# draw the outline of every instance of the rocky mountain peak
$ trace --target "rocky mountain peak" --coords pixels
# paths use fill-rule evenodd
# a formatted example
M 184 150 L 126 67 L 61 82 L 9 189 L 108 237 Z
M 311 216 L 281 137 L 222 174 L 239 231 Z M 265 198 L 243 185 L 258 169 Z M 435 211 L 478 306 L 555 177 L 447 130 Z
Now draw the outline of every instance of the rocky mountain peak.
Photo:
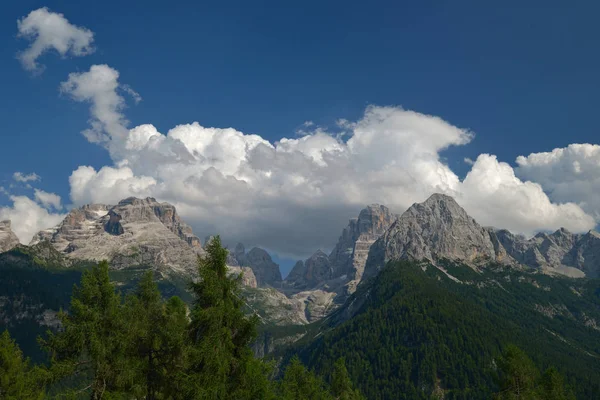
M 0 252 L 4 252 L 10 250 L 16 246 L 20 243 L 18 238 L 11 228 L 11 220 L 4 220 L 0 222 Z
M 415 203 L 405 212 L 398 219 L 382 237 L 375 244 L 371 250 L 367 267 L 372 274 L 374 265 L 381 267 L 387 260 L 409 258 L 418 260 L 427 259 L 432 261 L 443 257 L 470 263 L 482 260 L 494 260 L 496 255 L 495 250 L 488 231 L 477 223 L 452 197 L 441 194 L 434 194 L 422 203 Z
M 476 224 L 478 228 L 477 229 L 481 228 L 473 218 L 469 216 L 465 210 L 450 196 L 443 194 L 435 193 L 422 203 L 414 203 L 401 217 L 409 218 L 407 214 L 420 218 L 443 223 L 451 223 L 454 221 L 461 221 L 472 225 Z
M 342 294 L 338 299 L 343 299 L 347 295 L 353 292 L 357 283 L 361 279 L 370 246 L 382 235 L 397 218 L 385 205 L 371 204 L 360 211 L 358 217 L 350 219 L 348 225 L 344 229 L 335 247 L 328 256 L 320 249 L 306 260 L 297 262 L 286 279 L 285 286 L 289 288 L 302 289 L 312 289 L 327 284 L 330 288 Z
M 242 267 L 248 267 L 253 271 L 258 286 L 279 286 L 282 280 L 281 271 L 280 273 L 279 265 L 274 262 L 268 252 L 262 248 L 254 247 L 247 253 L 246 253 L 244 245 L 242 243 L 238 243 L 230 254 L 231 257 L 235 260 L 236 264 Z
M 71 210 L 58 226 L 42 231 L 35 235 L 30 246 L 47 240 L 55 249 L 73 259 L 94 260 L 109 259 L 113 268 L 118 269 L 142 266 L 147 266 L 166 272 L 176 272 L 195 273 L 197 255 L 203 253 L 200 241 L 193 233 L 191 228 L 180 219 L 174 206 L 168 203 L 159 203 L 153 198 L 126 198 L 114 206 L 99 204 L 90 204 Z

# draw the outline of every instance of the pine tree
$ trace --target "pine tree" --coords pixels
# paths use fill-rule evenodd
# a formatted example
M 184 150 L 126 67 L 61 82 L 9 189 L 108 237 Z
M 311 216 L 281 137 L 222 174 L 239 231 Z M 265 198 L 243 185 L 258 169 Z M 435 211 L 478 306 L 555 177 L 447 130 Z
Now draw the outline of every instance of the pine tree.
M 573 393 L 565 387 L 564 380 L 561 374 L 557 371 L 555 367 L 550 367 L 545 371 L 540 380 L 539 391 L 543 400 L 575 400 L 575 397 Z
M 286 400 L 330 400 L 334 398 L 329 392 L 321 378 L 317 376 L 303 365 L 295 355 L 285 370 L 283 378 L 279 385 L 279 398 Z
M 24 358 L 18 345 L 11 338 L 7 330 L 0 335 L 0 399 L 12 400 L 31 399 L 43 399 L 47 374 L 43 368 L 31 366 L 29 360 Z
M 342 400 L 362 400 L 364 398 L 357 389 L 354 389 L 345 364 L 345 358 L 342 357 L 338 359 L 334 365 L 334 367 L 331 378 L 331 391 L 335 399 Z
M 135 293 L 127 297 L 126 304 L 126 318 L 129 323 L 127 328 L 128 362 L 135 373 L 132 392 L 148 400 L 153 400 L 176 395 L 178 378 L 184 368 L 185 356 L 185 343 L 188 320 L 186 314 L 186 306 L 179 298 L 173 297 L 165 303 L 162 298 L 151 272 L 147 272 L 140 281 Z
M 199 259 L 199 281 L 192 284 L 195 300 L 191 313 L 190 334 L 191 344 L 189 368 L 186 372 L 185 398 L 202 399 L 245 399 L 268 398 L 272 396 L 265 366 L 261 361 L 255 359 L 249 346 L 256 336 L 257 317 L 247 318 L 242 309 L 244 303 L 240 296 L 240 287 L 241 276 L 234 278 L 228 278 L 226 264 L 227 250 L 223 248 L 218 235 L 206 247 L 206 256 Z
M 498 399 L 503 399 L 536 400 L 540 399 L 536 386 L 540 375 L 538 370 L 530 358 L 520 349 L 513 345 L 508 345 L 498 363 L 501 373 L 501 378 L 500 383 L 501 389 L 497 396 Z
M 123 317 L 123 309 L 120 295 L 115 292 L 114 285 L 110 282 L 107 262 L 102 262 L 82 274 L 81 287 L 75 287 L 71 302 L 70 313 L 60 311 L 59 318 L 62 324 L 62 330 L 56 333 L 49 331 L 47 339 L 40 340 L 42 345 L 51 355 L 51 369 L 55 380 L 76 379 L 80 384 L 80 388 L 70 390 L 70 394 L 88 392 L 91 399 L 105 398 L 109 395 L 117 395 L 129 390 L 128 387 L 132 385 L 132 377 L 125 353 L 127 344 L 126 337 L 126 322 Z

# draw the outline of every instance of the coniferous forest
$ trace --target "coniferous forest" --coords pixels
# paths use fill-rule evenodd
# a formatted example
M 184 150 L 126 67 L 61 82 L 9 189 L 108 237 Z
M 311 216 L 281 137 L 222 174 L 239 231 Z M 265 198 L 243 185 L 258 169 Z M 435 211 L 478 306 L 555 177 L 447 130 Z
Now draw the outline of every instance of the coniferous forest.
M 37 340 L 42 356 L 34 362 L 26 358 L 7 330 L 0 336 L 0 399 L 339 399 L 581 399 L 598 398 L 600 365 L 596 356 L 599 346 L 591 332 L 571 328 L 567 321 L 557 321 L 551 330 L 538 324 L 538 315 L 525 309 L 519 298 L 520 280 L 516 274 L 506 285 L 512 293 L 473 290 L 472 286 L 455 284 L 437 270 L 414 262 L 392 263 L 355 293 L 354 300 L 363 303 L 350 319 L 339 316 L 348 310 L 341 309 L 317 327 L 319 333 L 305 338 L 286 350 L 262 359 L 256 357 L 250 346 L 257 338 L 258 318 L 247 314 L 239 277 L 228 277 L 226 263 L 227 252 L 217 237 L 207 247 L 207 255 L 199 260 L 199 279 L 189 287 L 193 298 L 190 307 L 177 296 L 164 298 L 151 272 L 144 274 L 134 289 L 122 294 L 109 275 L 109 266 L 105 261 L 84 270 L 74 288 L 68 309 L 59 313 L 60 329 L 50 329 Z M 448 264 L 445 268 L 463 279 L 478 278 L 468 269 Z M 568 281 L 547 281 L 556 285 L 551 292 L 541 291 L 541 296 L 561 296 L 561 284 L 568 286 Z M 593 297 L 581 298 L 592 309 L 599 292 L 594 281 L 587 291 Z M 576 341 L 578 349 L 557 337 L 562 334 Z

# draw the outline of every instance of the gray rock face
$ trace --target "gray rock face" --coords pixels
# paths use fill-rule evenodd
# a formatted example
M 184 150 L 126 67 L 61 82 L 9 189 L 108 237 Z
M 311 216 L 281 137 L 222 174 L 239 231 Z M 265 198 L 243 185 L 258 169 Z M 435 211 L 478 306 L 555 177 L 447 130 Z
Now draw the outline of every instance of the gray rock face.
M 362 277 L 370 247 L 391 225 L 398 218 L 387 207 L 373 203 L 360 212 L 358 218 L 351 219 L 348 225 L 342 232 L 337 244 L 329 255 L 320 250 L 316 252 L 306 261 L 298 261 L 286 279 L 284 285 L 285 289 L 300 290 L 325 290 L 336 294 L 336 304 L 344 301 L 347 296 L 355 291 L 357 285 Z
M 281 271 L 280 273 L 279 265 L 274 262 L 268 252 L 263 249 L 256 247 L 252 248 L 248 253 L 245 253 L 245 247 L 240 243 L 238 243 L 233 252 L 230 253 L 237 262 L 238 265 L 251 268 L 256 278 L 259 287 L 268 286 L 279 286 L 282 280 Z
M 374 204 L 367 207 L 361 211 L 357 219 L 350 220 L 349 224 L 343 231 L 338 243 L 329 256 L 330 263 L 333 267 L 333 279 L 347 274 L 347 279 L 351 281 L 360 281 L 363 274 L 369 250 L 371 246 L 380 236 L 384 234 L 397 218 L 388 208 L 382 205 Z
M 507 263 L 515 262 L 542 270 L 543 272 L 561 274 L 573 277 L 579 277 L 586 276 L 595 278 L 600 277 L 600 234 L 594 231 L 583 234 L 574 234 L 562 228 L 552 233 L 539 233 L 530 239 L 515 235 L 505 230 L 494 231 L 490 229 L 490 237 L 501 245 L 501 254 L 505 255 Z
M 258 286 L 257 280 L 251 268 L 247 267 L 232 266 L 228 264 L 228 271 L 230 275 L 240 275 L 241 273 L 242 279 L 242 285 L 248 287 L 253 288 L 257 288 Z
M 600 235 L 593 231 L 583 234 L 573 234 L 562 228 L 551 234 L 540 233 L 530 239 L 506 231 L 482 227 L 460 207 L 452 197 L 440 194 L 434 194 L 424 202 L 410 207 L 370 248 L 365 272 L 365 276 L 372 276 L 389 260 L 402 259 L 429 260 L 434 261 L 441 258 L 459 260 L 473 266 L 493 261 L 509 265 L 518 264 L 539 269 L 543 272 L 578 277 L 585 275 L 592 277 L 600 277 Z
M 328 255 L 321 250 L 318 250 L 310 257 L 305 261 L 298 261 L 293 268 L 286 279 L 288 286 L 300 289 L 308 289 L 317 287 L 320 283 L 332 278 L 333 273 Z
M 11 229 L 11 220 L 0 221 L 0 253 L 10 250 L 16 246 L 20 243 L 18 238 Z
M 153 198 L 140 199 L 128 198 L 113 206 L 98 204 L 87 205 L 71 211 L 57 227 L 42 231 L 34 236 L 31 245 L 46 241 L 50 242 L 58 251 L 73 259 L 92 260 L 98 261 L 107 259 L 113 269 L 120 269 L 143 266 L 152 268 L 166 274 L 173 272 L 195 275 L 197 256 L 203 252 L 199 239 L 193 235 L 191 228 L 181 221 L 176 212 L 175 207 L 167 203 L 159 203 Z
M 434 260 L 442 257 L 472 263 L 495 260 L 495 249 L 487 230 L 481 226 L 460 207 L 452 197 L 440 194 L 435 194 L 422 203 L 413 205 L 405 212 L 399 218 L 372 247 L 368 257 L 366 275 L 371 276 L 389 260 L 398 259 Z

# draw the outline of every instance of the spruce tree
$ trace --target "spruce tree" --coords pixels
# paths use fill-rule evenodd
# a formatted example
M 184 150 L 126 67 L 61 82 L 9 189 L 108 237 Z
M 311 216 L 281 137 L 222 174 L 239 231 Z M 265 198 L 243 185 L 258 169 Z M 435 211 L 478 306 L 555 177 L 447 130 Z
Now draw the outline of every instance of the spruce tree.
M 547 400 L 575 400 L 575 396 L 565 385 L 563 376 L 557 371 L 555 367 L 549 367 L 544 373 L 541 378 L 539 388 L 540 398 Z
M 279 385 L 279 398 L 283 400 L 330 400 L 334 399 L 327 389 L 322 379 L 306 368 L 299 360 L 297 356 L 294 356 L 286 368 L 282 379 Z
M 500 380 L 500 391 L 495 398 L 511 400 L 513 399 L 528 400 L 536 400 L 541 399 L 537 390 L 537 384 L 540 376 L 539 371 L 531 359 L 520 349 L 513 345 L 507 346 L 498 362 L 499 368 L 501 373 Z
M 190 360 L 185 379 L 186 399 L 249 399 L 268 398 L 272 396 L 265 366 L 260 360 L 255 359 L 249 346 L 256 337 L 257 316 L 249 318 L 243 312 L 244 303 L 240 295 L 241 276 L 234 278 L 228 277 L 226 264 L 227 250 L 223 248 L 218 235 L 206 245 L 206 256 L 199 259 L 199 281 L 191 285 L 195 298 L 191 314 L 190 333 L 191 347 L 189 356 Z
M 188 322 L 185 305 L 179 298 L 174 297 L 165 302 L 162 298 L 157 285 L 153 279 L 153 273 L 149 271 L 143 275 L 134 294 L 127 297 L 125 314 L 128 322 L 127 331 L 127 341 L 128 345 L 127 358 L 131 369 L 135 374 L 131 391 L 141 398 L 153 400 L 175 396 L 178 389 L 178 378 L 183 370 L 185 361 L 185 341 Z
M 0 399 L 12 400 L 31 399 L 43 399 L 47 377 L 45 369 L 35 366 L 32 367 L 28 359 L 25 359 L 18 345 L 11 338 L 7 330 L 0 335 Z
M 331 391 L 335 399 L 340 400 L 362 400 L 364 398 L 357 389 L 354 389 L 345 364 L 345 358 L 342 357 L 338 359 L 334 365 L 334 367 L 331 378 Z
M 77 387 L 66 392 L 73 394 L 89 393 L 90 399 L 100 399 L 125 393 L 133 383 L 131 373 L 125 353 L 127 345 L 126 336 L 127 323 L 123 317 L 123 310 L 121 298 L 110 281 L 108 271 L 108 263 L 104 261 L 82 274 L 81 287 L 74 288 L 69 314 L 62 311 L 58 315 L 63 328 L 56 333 L 49 331 L 47 339 L 42 339 L 41 344 L 50 353 L 51 370 L 56 381 L 68 379 L 70 383 L 77 382 Z

